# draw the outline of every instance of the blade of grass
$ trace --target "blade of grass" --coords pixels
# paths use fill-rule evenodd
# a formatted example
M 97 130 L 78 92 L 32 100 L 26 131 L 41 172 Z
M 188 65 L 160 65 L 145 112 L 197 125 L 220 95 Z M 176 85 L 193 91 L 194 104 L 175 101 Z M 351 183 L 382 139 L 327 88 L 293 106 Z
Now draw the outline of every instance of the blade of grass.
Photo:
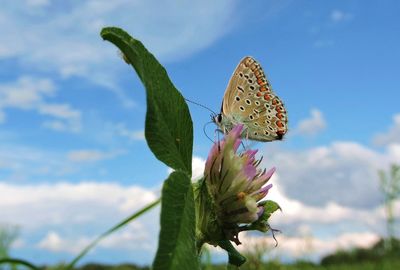
M 0 265 L 3 264 L 21 265 L 31 269 L 34 270 L 40 270 L 40 268 L 27 261 L 21 259 L 11 258 L 2 258 L 4 259 L 0 259 Z
M 99 236 L 76 256 L 74 260 L 69 263 L 66 268 L 66 270 L 70 270 L 73 269 L 77 262 L 89 252 L 97 243 L 110 234 L 121 228 L 126 225 L 130 222 L 159 204 L 161 200 L 157 198 L 157 200 L 148 205 L 132 215 L 125 219 L 108 230 Z

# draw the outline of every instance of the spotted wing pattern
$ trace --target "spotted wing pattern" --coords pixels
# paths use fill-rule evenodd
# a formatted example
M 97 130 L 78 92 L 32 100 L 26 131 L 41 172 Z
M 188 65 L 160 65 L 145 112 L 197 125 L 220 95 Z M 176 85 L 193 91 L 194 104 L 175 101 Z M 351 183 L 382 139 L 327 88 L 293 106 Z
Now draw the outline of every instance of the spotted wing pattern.
M 247 56 L 241 60 L 234 72 L 230 80 L 224 95 L 221 114 L 222 118 L 221 125 L 225 131 L 231 130 L 232 126 L 240 123 L 244 124 L 246 131 L 245 136 L 249 139 L 259 141 L 266 141 L 281 140 L 287 131 L 287 112 L 282 102 L 274 92 L 259 63 L 251 57 Z

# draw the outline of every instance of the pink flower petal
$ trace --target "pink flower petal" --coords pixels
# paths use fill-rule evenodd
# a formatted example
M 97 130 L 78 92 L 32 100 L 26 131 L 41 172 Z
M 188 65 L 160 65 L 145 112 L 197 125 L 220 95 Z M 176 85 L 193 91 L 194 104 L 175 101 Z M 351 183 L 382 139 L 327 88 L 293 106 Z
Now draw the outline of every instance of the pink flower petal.
M 255 167 L 251 164 L 247 164 L 243 169 L 245 174 L 249 180 L 252 180 L 256 175 L 257 171 Z
M 228 136 L 231 136 L 235 138 L 235 139 L 240 137 L 241 134 L 243 130 L 243 124 L 239 124 L 237 125 L 229 132 Z

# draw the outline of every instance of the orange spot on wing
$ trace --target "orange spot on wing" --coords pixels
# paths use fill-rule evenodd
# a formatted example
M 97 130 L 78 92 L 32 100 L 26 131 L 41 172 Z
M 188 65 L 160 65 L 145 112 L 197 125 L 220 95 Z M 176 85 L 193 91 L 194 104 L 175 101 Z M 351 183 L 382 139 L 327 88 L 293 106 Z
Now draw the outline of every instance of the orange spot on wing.
M 270 98 L 269 94 L 265 94 L 264 97 L 265 100 L 268 101 L 270 100 Z

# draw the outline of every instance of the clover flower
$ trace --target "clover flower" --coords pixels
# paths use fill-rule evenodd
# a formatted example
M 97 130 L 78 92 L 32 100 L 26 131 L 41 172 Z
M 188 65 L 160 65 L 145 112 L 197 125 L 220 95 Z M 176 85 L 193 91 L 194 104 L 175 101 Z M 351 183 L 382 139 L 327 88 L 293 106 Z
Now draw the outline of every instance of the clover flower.
M 223 140 L 214 144 L 207 159 L 205 167 L 203 183 L 200 184 L 203 190 L 197 198 L 202 206 L 199 209 L 198 217 L 199 223 L 199 232 L 207 243 L 214 244 L 221 240 L 229 240 L 234 242 L 240 244 L 238 237 L 239 231 L 252 230 L 266 231 L 270 228 L 266 221 L 275 209 L 266 211 L 266 201 L 261 201 L 266 195 L 273 184 L 265 185 L 274 173 L 275 168 L 270 169 L 269 171 L 259 168 L 262 158 L 257 160 L 255 156 L 258 150 L 246 150 L 242 152 L 237 152 L 241 142 L 241 136 L 243 129 L 243 125 L 237 125 L 227 134 Z M 210 202 L 204 202 L 208 199 Z

